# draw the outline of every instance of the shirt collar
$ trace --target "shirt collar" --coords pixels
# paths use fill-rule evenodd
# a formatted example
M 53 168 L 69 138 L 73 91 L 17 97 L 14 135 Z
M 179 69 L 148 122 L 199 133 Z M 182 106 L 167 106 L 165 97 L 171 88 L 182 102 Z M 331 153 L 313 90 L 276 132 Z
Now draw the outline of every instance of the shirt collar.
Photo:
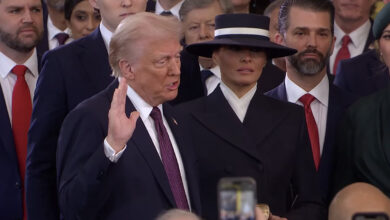
M 47 21 L 48 35 L 48 39 L 50 40 L 54 39 L 57 34 L 60 33 L 66 33 L 70 35 L 70 30 L 71 29 L 67 28 L 63 31 L 57 28 L 53 23 L 50 17 L 51 16 L 48 16 Z
M 179 11 L 181 7 L 181 5 L 182 5 L 184 1 L 185 0 L 181 1 L 174 6 L 170 9 L 169 10 L 172 14 L 173 15 L 178 19 L 180 20 L 179 15 Z M 165 11 L 163 7 L 161 5 L 159 1 L 160 0 L 157 0 L 156 3 L 155 12 L 156 14 L 160 14 L 164 11 Z
M 318 85 L 311 90 L 311 91 L 307 92 L 297 85 L 287 77 L 289 76 L 287 74 L 285 80 L 286 91 L 288 99 L 289 102 L 294 103 L 296 103 L 300 100 L 298 99 L 307 93 L 308 93 L 315 97 L 318 101 L 322 103 L 323 105 L 328 106 L 329 92 L 329 80 L 326 74 L 325 75 Z
M 14 61 L 1 52 L 0 53 L 0 61 L 1 59 L 0 66 L 0 77 L 4 78 L 8 76 L 15 65 L 17 65 Z M 25 65 L 29 71 L 26 72 L 29 73 L 36 77 L 38 76 L 38 61 L 36 49 L 34 48 L 33 54 L 26 60 L 27 61 L 21 65 Z
M 140 97 L 132 87 L 128 85 L 127 88 L 127 95 L 128 97 L 131 101 L 135 108 L 140 114 L 140 116 L 143 121 L 147 120 L 150 115 L 151 111 L 152 111 L 153 107 Z M 163 111 L 162 104 L 161 104 L 157 106 L 160 110 L 162 115 L 163 115 Z M 122 80 L 124 80 L 120 77 L 119 77 L 118 81 Z
M 247 109 L 250 103 L 250 102 L 254 95 L 257 89 L 257 84 L 252 88 L 243 96 L 241 98 L 237 97 L 235 93 L 225 84 L 221 81 L 220 86 L 221 90 L 225 97 L 231 105 L 234 104 L 234 105 L 238 105 L 244 108 L 245 109 Z
M 365 45 L 366 42 L 365 42 L 369 33 L 371 28 L 371 24 L 370 20 L 367 20 L 365 23 L 358 28 L 352 32 L 347 35 L 349 35 L 351 39 L 351 44 L 356 48 L 360 46 L 358 45 Z M 347 34 L 335 23 L 334 24 L 334 31 L 336 39 L 335 45 L 341 45 L 343 36 Z
M 110 41 L 112 37 L 113 33 L 107 28 L 104 25 L 102 21 L 99 26 L 102 37 L 106 47 L 107 51 L 109 51 L 109 47 Z

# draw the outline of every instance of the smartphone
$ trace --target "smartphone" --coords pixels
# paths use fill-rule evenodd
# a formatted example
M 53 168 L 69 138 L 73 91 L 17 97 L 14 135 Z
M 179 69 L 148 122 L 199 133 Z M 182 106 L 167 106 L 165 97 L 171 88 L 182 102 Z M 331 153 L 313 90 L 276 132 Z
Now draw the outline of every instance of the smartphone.
M 363 213 L 358 213 L 354 214 L 352 220 L 389 220 L 389 216 L 385 213 L 376 213 L 378 212 L 372 213 L 367 212 Z
M 219 216 L 220 220 L 230 220 L 235 219 L 242 220 L 255 220 L 255 207 L 257 203 L 256 194 L 256 182 L 253 178 L 247 177 L 233 177 L 231 178 L 223 178 L 219 181 L 218 186 L 218 196 Z

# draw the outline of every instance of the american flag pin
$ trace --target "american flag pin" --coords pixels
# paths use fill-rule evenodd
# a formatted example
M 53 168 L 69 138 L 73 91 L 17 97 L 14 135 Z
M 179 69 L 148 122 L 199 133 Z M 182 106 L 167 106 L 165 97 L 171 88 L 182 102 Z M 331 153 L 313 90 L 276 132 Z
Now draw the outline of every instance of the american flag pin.
M 178 125 L 177 121 L 173 118 L 172 119 L 175 125 Z

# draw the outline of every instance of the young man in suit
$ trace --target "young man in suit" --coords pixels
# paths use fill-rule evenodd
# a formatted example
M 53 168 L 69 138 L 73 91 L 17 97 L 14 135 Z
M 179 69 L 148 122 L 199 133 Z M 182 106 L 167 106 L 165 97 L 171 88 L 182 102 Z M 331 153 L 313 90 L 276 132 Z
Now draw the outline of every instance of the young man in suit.
M 200 203 L 196 163 L 185 123 L 180 115 L 166 102 L 176 97 L 180 79 L 180 42 L 181 34 L 179 22 L 174 18 L 161 16 L 150 13 L 140 13 L 126 18 L 118 27 L 112 38 L 109 55 L 110 63 L 114 75 L 119 78 L 111 83 L 106 89 L 82 103 L 72 111 L 64 121 L 60 135 L 57 156 L 57 170 L 60 207 L 65 219 L 120 219 L 124 218 L 133 219 L 154 220 L 163 210 L 177 208 L 200 213 Z
M 334 9 L 330 1 L 305 0 L 287 0 L 282 5 L 279 17 L 279 33 L 276 37 L 278 43 L 298 50 L 298 53 L 286 58 L 286 63 L 287 73 L 284 82 L 266 94 L 277 99 L 294 103 L 305 107 L 305 112 L 307 125 L 312 148 L 312 153 L 319 176 L 321 188 L 324 200 L 329 202 L 329 190 L 330 178 L 333 171 L 334 161 L 334 141 L 338 123 L 346 109 L 353 100 L 352 97 L 333 85 L 327 75 L 326 68 L 329 57 L 333 50 L 334 43 L 333 28 L 333 21 Z
M 252 14 L 224 14 L 216 17 L 216 27 L 214 40 L 201 43 L 192 44 L 187 47 L 188 51 L 199 56 L 212 57 L 213 61 L 221 67 L 221 83 L 210 95 L 184 104 L 179 107 L 181 111 L 187 112 L 196 153 L 199 159 L 202 206 L 202 211 L 204 219 L 218 219 L 217 194 L 217 183 L 223 177 L 248 176 L 254 178 L 257 183 L 257 202 L 269 204 L 272 215 L 271 219 L 323 219 L 325 210 L 321 204 L 321 200 L 317 185 L 314 164 L 311 154 L 303 111 L 299 106 L 283 102 L 264 96 L 259 89 L 258 79 L 262 73 L 262 70 L 268 59 L 294 54 L 295 50 L 269 42 L 268 36 L 269 18 Z
M 110 74 L 111 70 L 108 61 L 108 54 L 107 50 L 112 34 L 119 22 L 129 15 L 144 11 L 146 7 L 146 0 L 121 1 L 103 0 L 90 0 L 91 5 L 100 11 L 102 19 L 100 26 L 88 36 L 59 48 L 49 51 L 43 58 L 43 66 L 37 83 L 37 87 L 34 98 L 32 118 L 29 133 L 26 175 L 26 194 L 29 219 L 59 219 L 59 214 L 56 183 L 56 173 L 55 166 L 58 137 L 61 125 L 68 112 L 85 99 L 90 97 L 103 89 L 114 79 Z
M 32 106 L 32 100 L 39 71 L 39 60 L 35 49 L 43 34 L 42 6 L 40 0 L 1 0 L 0 3 L 0 132 L 0 174 L 1 178 L 0 189 L 0 219 L 27 219 L 24 193 L 25 189 L 24 184 L 25 166 L 27 151 L 27 134 L 31 116 Z

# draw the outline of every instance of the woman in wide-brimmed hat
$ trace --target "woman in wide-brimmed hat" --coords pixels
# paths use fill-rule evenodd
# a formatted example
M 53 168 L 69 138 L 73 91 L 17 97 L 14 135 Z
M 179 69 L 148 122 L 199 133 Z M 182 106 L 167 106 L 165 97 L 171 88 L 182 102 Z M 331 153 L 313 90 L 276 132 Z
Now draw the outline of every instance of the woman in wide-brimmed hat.
M 211 41 L 193 44 L 187 47 L 188 51 L 200 56 L 210 57 L 220 66 L 221 74 L 221 83 L 210 95 L 185 104 L 179 107 L 182 112 L 188 113 L 190 127 L 199 161 L 201 186 L 202 210 L 205 219 L 223 219 L 227 215 L 240 212 L 240 210 L 223 210 L 218 213 L 217 202 L 217 184 L 221 177 L 245 176 L 253 178 L 257 183 L 257 191 L 255 200 L 260 203 L 268 204 L 272 213 L 276 216 L 286 217 L 290 220 L 297 219 L 321 219 L 322 208 L 318 189 L 316 184 L 315 170 L 308 139 L 303 109 L 293 104 L 281 102 L 265 96 L 259 91 L 257 81 L 266 62 L 272 58 L 295 54 L 295 50 L 270 42 L 268 36 L 269 18 L 263 16 L 251 14 L 224 14 L 216 17 L 215 37 Z M 246 209 L 247 213 L 240 213 L 248 219 L 253 219 L 251 209 Z M 296 202 L 290 195 L 298 195 Z

